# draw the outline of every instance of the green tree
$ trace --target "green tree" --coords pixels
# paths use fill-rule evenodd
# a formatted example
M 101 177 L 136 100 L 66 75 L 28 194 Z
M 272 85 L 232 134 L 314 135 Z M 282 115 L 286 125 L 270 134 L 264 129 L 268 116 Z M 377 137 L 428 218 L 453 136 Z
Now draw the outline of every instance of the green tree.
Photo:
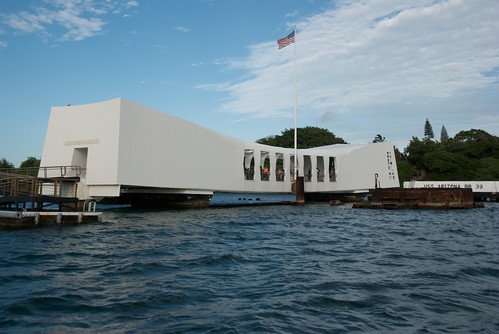
M 462 154 L 473 159 L 481 159 L 491 157 L 499 160 L 499 137 L 491 135 L 483 130 L 473 129 L 470 130 L 458 132 L 448 146 L 450 151 Z
M 474 142 L 486 142 L 490 141 L 494 142 L 495 141 L 497 142 L 499 138 L 496 136 L 490 134 L 483 130 L 477 129 L 469 129 L 471 130 L 461 131 L 459 132 L 455 135 L 454 140 L 461 142 L 469 143 Z
M 396 158 L 399 172 L 399 178 L 401 182 L 415 178 L 422 180 L 459 180 L 463 181 L 476 180 L 482 180 L 495 181 L 499 179 L 499 137 L 490 134 L 482 130 L 473 129 L 459 132 L 454 138 L 448 138 L 443 145 L 428 138 L 421 140 L 414 136 L 404 150 L 404 154 Z
M 482 181 L 499 180 L 499 159 L 497 159 L 489 157 L 484 159 L 479 160 L 479 172 L 476 177 L 477 182 L 478 181 Z
M 442 143 L 446 143 L 448 141 L 449 137 L 446 129 L 445 126 L 442 126 L 441 130 L 440 141 Z
M 309 127 L 299 128 L 297 130 L 297 145 L 299 149 L 317 147 L 335 144 L 347 144 L 342 138 L 336 136 L 326 129 L 307 126 Z M 286 129 L 279 135 L 273 135 L 259 139 L 255 142 L 262 144 L 279 147 L 292 148 L 294 147 L 294 129 Z
M 420 140 L 416 137 L 412 137 L 411 141 L 410 141 L 408 146 L 404 150 L 404 154 L 406 158 L 409 162 L 411 164 L 419 170 L 424 174 L 425 168 L 423 164 L 423 158 L 425 154 L 432 152 L 438 149 L 438 144 L 429 139 Z
M 0 168 L 14 168 L 14 165 L 8 161 L 4 158 L 1 158 L 0 161 Z
M 472 180 L 476 179 L 476 175 L 477 163 L 462 155 L 450 152 L 443 149 L 438 149 L 423 155 L 422 164 L 427 172 L 426 180 L 444 181 L 461 180 Z
M 385 136 L 384 138 L 381 134 L 377 134 L 374 139 L 373 142 L 374 143 L 384 142 L 385 140 Z
M 400 185 L 402 187 L 404 181 L 408 181 L 412 180 L 418 176 L 419 175 L 419 171 L 411 164 L 405 159 L 399 159 L 401 160 L 397 160 L 397 167 Z
M 20 167 L 23 168 L 35 167 L 39 167 L 40 165 L 40 159 L 31 156 L 29 157 L 21 163 Z
M 424 131 L 424 138 L 427 139 L 433 139 L 434 137 L 434 135 L 432 127 L 428 119 L 428 117 L 425 122 Z

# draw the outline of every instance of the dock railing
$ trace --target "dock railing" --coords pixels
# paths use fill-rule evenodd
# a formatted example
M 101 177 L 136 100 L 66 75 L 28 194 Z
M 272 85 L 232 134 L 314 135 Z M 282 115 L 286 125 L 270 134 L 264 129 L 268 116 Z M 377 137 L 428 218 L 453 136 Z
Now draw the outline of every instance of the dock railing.
M 77 203 L 77 188 L 79 180 L 85 175 L 85 169 L 78 166 L 52 166 L 48 167 L 10 168 L 0 170 L 0 204 L 6 205 L 10 206 L 14 204 L 17 209 L 21 204 L 26 209 L 26 203 L 31 203 L 31 208 L 42 206 L 45 199 L 49 198 L 60 205 L 65 202 Z
M 86 169 L 79 166 L 46 166 L 44 167 L 35 167 L 13 168 L 0 168 L 0 178 L 6 174 L 20 176 L 27 176 L 43 178 L 52 178 L 75 177 L 84 177 L 86 173 Z

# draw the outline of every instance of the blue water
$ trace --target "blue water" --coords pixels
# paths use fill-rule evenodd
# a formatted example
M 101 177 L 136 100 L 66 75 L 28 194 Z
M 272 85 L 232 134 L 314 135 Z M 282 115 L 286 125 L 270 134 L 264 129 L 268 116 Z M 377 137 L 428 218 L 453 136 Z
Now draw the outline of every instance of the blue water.
M 309 204 L 302 206 L 253 206 L 177 211 L 136 211 L 129 209 L 105 211 L 103 223 L 13 231 L 0 230 L 0 333 L 131 333 L 142 332 L 165 333 L 344 333 L 367 332 L 392 333 L 499 333 L 499 205 L 487 203 L 484 209 L 445 211 L 392 211 L 353 209 L 349 206 L 332 207 L 327 204 Z

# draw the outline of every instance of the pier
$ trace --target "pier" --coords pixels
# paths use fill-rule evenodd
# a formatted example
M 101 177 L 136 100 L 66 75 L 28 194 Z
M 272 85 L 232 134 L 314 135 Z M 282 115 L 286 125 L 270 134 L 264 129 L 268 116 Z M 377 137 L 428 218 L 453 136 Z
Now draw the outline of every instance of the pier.
M 0 227 L 9 228 L 19 228 L 43 226 L 58 224 L 75 224 L 102 221 L 102 214 L 95 211 L 95 201 L 83 201 L 78 198 L 78 185 L 81 177 L 85 172 L 80 166 L 58 166 L 56 167 L 28 168 L 8 169 L 0 169 Z
M 66 212 L 44 211 L 30 212 L 32 211 L 0 211 L 0 227 L 5 228 L 24 228 L 48 226 L 59 225 L 70 225 L 86 223 L 102 222 L 102 213 L 98 212 Z

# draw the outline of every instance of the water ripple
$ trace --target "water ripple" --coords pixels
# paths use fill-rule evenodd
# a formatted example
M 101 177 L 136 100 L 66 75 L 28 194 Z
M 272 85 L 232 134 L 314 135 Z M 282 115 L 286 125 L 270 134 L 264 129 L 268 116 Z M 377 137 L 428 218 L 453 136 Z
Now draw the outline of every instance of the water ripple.
M 488 333 L 499 332 L 499 227 L 496 220 L 499 205 L 487 203 L 485 209 L 446 211 L 371 211 L 317 204 L 294 206 L 239 207 L 181 211 L 143 211 L 119 210 L 106 212 L 106 223 L 19 231 L 0 231 L 0 332 L 33 332 L 42 333 L 77 332 L 128 333 L 142 332 L 195 333 L 350 333 L 355 332 L 398 333 L 402 332 L 421 333 Z

